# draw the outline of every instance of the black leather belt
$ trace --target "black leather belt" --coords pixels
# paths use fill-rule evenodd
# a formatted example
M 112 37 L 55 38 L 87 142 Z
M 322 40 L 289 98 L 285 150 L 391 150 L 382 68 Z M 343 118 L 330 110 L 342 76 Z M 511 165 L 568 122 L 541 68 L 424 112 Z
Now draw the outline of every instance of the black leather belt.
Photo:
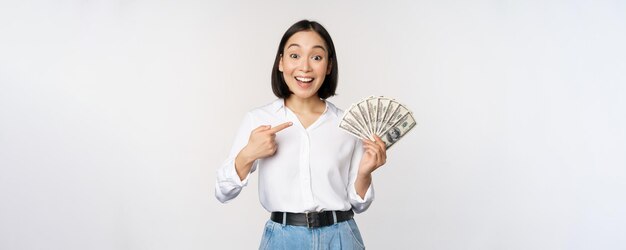
M 336 222 L 341 222 L 346 221 L 352 219 L 354 214 L 352 210 L 346 211 L 327 211 L 317 212 L 299 213 L 277 212 L 271 212 L 271 220 L 277 223 L 283 224 L 283 219 L 287 219 L 284 224 L 298 226 L 305 226 L 309 228 L 325 227 L 326 226 L 333 225 L 335 222 L 335 216 L 336 218 Z

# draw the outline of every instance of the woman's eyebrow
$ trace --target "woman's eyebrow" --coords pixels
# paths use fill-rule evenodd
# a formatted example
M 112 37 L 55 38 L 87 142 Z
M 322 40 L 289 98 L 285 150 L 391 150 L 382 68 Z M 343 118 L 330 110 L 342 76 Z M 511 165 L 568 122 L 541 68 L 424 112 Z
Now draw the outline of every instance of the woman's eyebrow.
M 300 45 L 296 44 L 291 44 L 287 46 L 287 50 L 288 49 L 295 46 L 296 47 L 300 47 Z
M 296 43 L 292 44 L 291 44 L 287 46 L 287 50 L 288 49 L 292 47 L 302 47 L 298 44 L 294 44 Z M 325 51 L 327 50 L 322 46 L 320 45 L 314 45 L 313 48 L 319 48 Z
M 322 46 L 320 45 L 316 45 L 312 47 L 315 48 L 319 48 L 325 51 L 327 50 Z

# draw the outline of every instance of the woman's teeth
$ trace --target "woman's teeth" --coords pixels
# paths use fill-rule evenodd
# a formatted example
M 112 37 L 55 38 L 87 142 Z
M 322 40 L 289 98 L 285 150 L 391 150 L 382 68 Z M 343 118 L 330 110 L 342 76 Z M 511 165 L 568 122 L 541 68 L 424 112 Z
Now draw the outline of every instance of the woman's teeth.
M 296 79 L 297 80 L 304 83 L 308 83 L 312 81 L 313 79 L 314 78 L 300 77 L 295 77 Z

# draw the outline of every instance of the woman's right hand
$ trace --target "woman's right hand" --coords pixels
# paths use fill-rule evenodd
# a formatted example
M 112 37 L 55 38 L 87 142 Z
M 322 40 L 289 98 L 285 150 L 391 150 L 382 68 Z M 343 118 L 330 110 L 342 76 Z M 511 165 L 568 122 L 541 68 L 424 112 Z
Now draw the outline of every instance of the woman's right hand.
M 274 155 L 277 149 L 275 138 L 276 134 L 284 129 L 293 125 L 291 121 L 272 127 L 268 125 L 259 126 L 251 132 L 248 143 L 238 154 L 235 160 L 235 166 L 242 181 L 249 172 L 253 162 L 258 159 L 268 157 Z
M 276 152 L 277 148 L 275 141 L 276 133 L 292 125 L 292 122 L 287 122 L 276 126 L 272 128 L 268 125 L 259 126 L 251 132 L 248 143 L 242 150 L 242 156 L 244 156 L 250 160 L 253 161 L 257 159 L 263 158 L 271 156 Z

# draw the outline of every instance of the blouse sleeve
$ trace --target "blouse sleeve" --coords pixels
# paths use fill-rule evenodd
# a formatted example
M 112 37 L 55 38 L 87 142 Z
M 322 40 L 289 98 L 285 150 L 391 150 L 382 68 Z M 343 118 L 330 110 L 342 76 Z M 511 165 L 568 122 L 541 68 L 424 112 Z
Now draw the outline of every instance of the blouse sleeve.
M 353 209 L 356 213 L 361 213 L 367 210 L 373 201 L 374 199 L 374 194 L 373 181 L 369 187 L 363 199 L 356 193 L 355 183 L 360 163 L 363 153 L 363 149 L 362 142 L 357 139 L 350 165 L 350 169 L 349 176 L 350 180 L 348 193 L 351 205 Z
M 234 162 L 237 155 L 243 148 L 247 144 L 250 133 L 253 129 L 252 119 L 249 113 L 247 113 L 236 135 L 235 140 L 228 157 L 218 170 L 216 175 L 215 196 L 220 202 L 225 203 L 233 199 L 238 196 L 244 186 L 245 187 L 248 183 L 248 179 L 251 173 L 255 171 L 257 167 L 258 161 L 255 161 L 252 166 L 250 173 L 247 174 L 244 180 L 240 179 L 236 171 Z

